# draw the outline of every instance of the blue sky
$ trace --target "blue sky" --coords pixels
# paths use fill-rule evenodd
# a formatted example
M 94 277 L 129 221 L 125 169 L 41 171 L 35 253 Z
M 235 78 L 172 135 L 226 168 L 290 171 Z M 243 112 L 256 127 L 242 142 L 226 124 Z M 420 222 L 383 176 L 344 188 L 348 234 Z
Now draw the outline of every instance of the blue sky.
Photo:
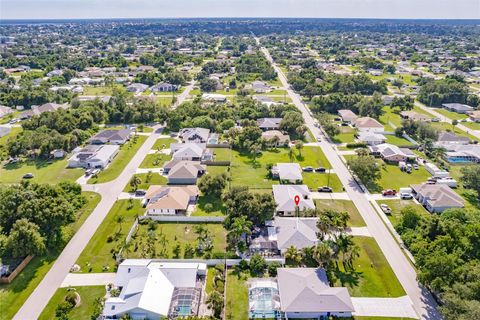
M 480 19 L 480 0 L 0 0 L 0 19 L 45 19 L 68 18 L 141 18 L 184 17 L 320 17 L 343 18 L 387 18 Z

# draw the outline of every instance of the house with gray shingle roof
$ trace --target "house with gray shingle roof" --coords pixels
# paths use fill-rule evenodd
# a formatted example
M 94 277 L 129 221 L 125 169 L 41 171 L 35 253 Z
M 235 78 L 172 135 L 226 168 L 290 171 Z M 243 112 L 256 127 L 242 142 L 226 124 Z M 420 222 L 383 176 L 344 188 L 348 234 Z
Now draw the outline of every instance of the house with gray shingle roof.
M 293 246 L 299 249 L 315 246 L 319 242 L 317 234 L 318 230 L 316 224 L 319 218 L 313 217 L 302 218 L 284 217 L 276 217 L 272 227 L 268 227 L 268 239 L 271 241 L 276 241 L 277 247 L 283 254 L 289 247 Z
M 351 317 L 355 310 L 349 294 L 347 288 L 343 287 L 331 287 L 328 280 L 325 270 L 321 268 L 277 268 L 277 274 L 278 290 L 279 290 L 281 310 L 284 314 L 286 319 L 293 318 L 300 318 L 319 319 L 322 317 L 334 316 L 341 317 Z
M 170 168 L 167 176 L 169 185 L 170 184 L 187 185 L 192 184 L 196 184 L 197 178 L 205 173 L 205 166 L 201 165 L 200 162 L 192 161 L 180 161 Z
M 314 203 L 310 196 L 310 191 L 306 185 L 272 185 L 274 199 L 277 205 L 276 210 L 276 214 L 281 215 L 289 216 L 293 216 L 297 209 L 301 211 L 305 209 L 314 209 L 315 207 Z M 297 207 L 294 200 L 295 196 L 299 196 L 300 201 Z
M 277 130 L 279 129 L 282 118 L 261 118 L 257 120 L 257 123 L 260 129 L 264 130 L 262 131 L 273 130 Z
M 459 196 L 456 192 L 446 185 L 436 183 L 438 184 L 429 184 L 411 185 L 412 190 L 415 197 L 429 212 L 442 212 L 447 209 L 454 208 L 460 208 L 464 207 L 464 202 L 463 198 Z

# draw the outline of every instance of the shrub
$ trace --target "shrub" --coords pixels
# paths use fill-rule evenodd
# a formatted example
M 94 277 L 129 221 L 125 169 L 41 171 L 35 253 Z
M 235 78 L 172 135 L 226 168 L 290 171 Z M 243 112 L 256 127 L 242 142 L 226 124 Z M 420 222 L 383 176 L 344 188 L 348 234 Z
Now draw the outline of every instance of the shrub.
M 208 204 L 205 204 L 204 208 L 206 212 L 212 212 L 213 210 L 213 205 L 210 203 L 206 203 Z
M 367 144 L 365 143 L 350 143 L 346 144 L 346 147 L 349 148 L 366 148 L 367 146 Z

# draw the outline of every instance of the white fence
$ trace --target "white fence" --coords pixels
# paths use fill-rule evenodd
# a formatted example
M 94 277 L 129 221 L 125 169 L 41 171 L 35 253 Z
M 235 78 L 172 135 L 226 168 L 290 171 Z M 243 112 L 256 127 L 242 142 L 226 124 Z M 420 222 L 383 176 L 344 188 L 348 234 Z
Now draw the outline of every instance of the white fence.
M 220 216 L 195 216 L 165 215 L 156 216 L 150 215 L 145 215 L 139 217 L 140 220 L 149 219 L 160 222 L 169 222 L 192 223 L 223 223 L 226 217 Z

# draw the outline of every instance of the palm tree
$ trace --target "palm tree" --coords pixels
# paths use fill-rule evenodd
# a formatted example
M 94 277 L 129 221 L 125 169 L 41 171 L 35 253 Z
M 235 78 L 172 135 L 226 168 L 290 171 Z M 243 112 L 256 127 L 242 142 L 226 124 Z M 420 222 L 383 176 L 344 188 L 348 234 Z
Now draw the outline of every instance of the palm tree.
M 319 216 L 319 217 L 316 224 L 318 230 L 317 235 L 318 239 L 321 241 L 325 240 L 325 238 L 329 233 L 330 235 L 332 225 L 330 220 L 328 216 L 323 214 Z
M 458 120 L 454 119 L 453 121 L 452 119 L 452 131 L 456 132 L 455 131 L 455 126 L 458 125 Z
M 115 222 L 119 224 L 119 229 L 118 233 L 121 233 L 122 229 L 122 225 L 125 220 L 125 217 L 122 215 L 117 215 L 115 219 L 117 221 Z
M 350 235 L 341 234 L 336 237 L 335 241 L 340 259 L 345 268 L 348 259 L 349 262 L 350 257 L 348 257 L 348 253 L 350 252 L 351 248 L 355 246 L 355 245 L 353 241 L 353 237 Z
M 303 142 L 299 141 L 295 144 L 295 147 L 298 151 L 299 152 L 299 156 L 302 157 L 302 153 L 301 152 L 303 148 L 304 147 Z
M 133 175 L 130 181 L 130 186 L 132 187 L 133 191 L 135 191 L 139 188 L 138 187 L 142 182 L 140 178 L 136 175 Z
M 320 266 L 324 267 L 329 264 L 332 259 L 333 255 L 334 254 L 332 249 L 331 248 L 329 243 L 324 241 L 325 242 L 321 242 L 315 246 L 314 250 L 313 257 L 317 262 Z
M 303 259 L 302 254 L 297 248 L 292 245 L 292 246 L 289 247 L 285 253 L 285 258 L 286 260 L 291 262 L 294 265 L 300 265 Z
M 351 268 L 353 267 L 353 261 L 360 256 L 360 248 L 355 244 L 351 245 L 353 246 L 348 247 L 348 249 L 345 253 L 345 264 Z
M 433 148 L 430 152 L 430 156 L 436 161 L 434 162 L 438 162 L 438 160 L 442 158 L 447 150 L 446 149 L 442 147 L 437 147 L 439 148 Z
M 290 162 L 293 162 L 294 155 L 294 151 L 293 148 L 290 147 L 288 153 L 288 157 L 289 155 Z
M 227 236 L 228 241 L 231 247 L 234 247 L 239 248 L 239 242 L 243 234 L 251 234 L 251 229 L 253 225 L 254 224 L 250 221 L 244 216 L 240 217 L 238 217 L 234 219 L 229 232 Z
M 256 163 L 256 161 L 257 157 L 261 150 L 260 146 L 259 145 L 255 143 L 256 144 L 252 144 L 249 149 L 250 152 L 253 157 L 253 162 Z

